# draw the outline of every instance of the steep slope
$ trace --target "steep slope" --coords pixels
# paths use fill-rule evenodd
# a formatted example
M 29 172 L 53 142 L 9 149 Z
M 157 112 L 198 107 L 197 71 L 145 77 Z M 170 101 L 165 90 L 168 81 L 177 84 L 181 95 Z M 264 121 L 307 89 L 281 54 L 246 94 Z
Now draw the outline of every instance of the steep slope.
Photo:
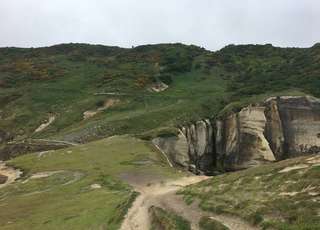
M 161 127 L 171 127 L 178 122 L 191 118 L 192 111 L 198 110 L 199 114 L 194 117 L 199 117 L 205 114 L 208 108 L 203 107 L 207 101 L 222 97 L 226 83 L 214 73 L 205 74 L 200 71 L 192 71 L 193 63 L 200 54 L 209 52 L 196 47 L 176 44 L 169 45 L 144 46 L 131 49 L 73 44 L 36 49 L 0 49 L 0 77 L 1 81 L 0 102 L 1 109 L 0 116 L 1 142 L 5 143 L 11 140 L 19 140 L 27 138 L 42 138 L 61 139 L 76 142 L 84 142 L 115 134 L 134 133 L 140 133 Z M 166 91 L 158 93 L 149 91 L 152 86 L 162 81 L 170 86 Z M 88 119 L 84 119 L 84 114 L 89 111 L 101 111 Z M 50 124 L 39 132 L 35 132 L 43 124 L 47 124 L 51 116 L 56 117 Z M 117 102 L 107 107 L 103 106 L 112 100 Z M 209 110 L 219 110 L 221 105 L 217 105 Z M 167 116 L 168 112 L 173 115 L 170 120 Z M 194 93 L 197 97 L 191 97 L 190 90 Z M 138 125 L 142 120 L 144 125 Z

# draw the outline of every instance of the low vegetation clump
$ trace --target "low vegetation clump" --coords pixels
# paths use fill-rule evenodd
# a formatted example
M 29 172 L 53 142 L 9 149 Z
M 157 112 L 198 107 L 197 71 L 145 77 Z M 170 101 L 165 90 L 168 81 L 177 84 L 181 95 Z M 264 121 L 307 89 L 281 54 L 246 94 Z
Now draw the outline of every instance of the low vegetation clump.
M 229 228 L 228 228 L 219 222 L 211 218 L 207 217 L 202 217 L 200 220 L 199 225 L 201 230 L 229 230 Z
M 152 206 L 149 210 L 151 217 L 152 220 L 151 227 L 152 230 L 191 230 L 190 223 L 186 220 L 174 213 L 161 209 L 162 208 Z
M 237 216 L 242 218 L 254 225 L 258 225 L 266 229 L 295 230 L 320 229 L 320 223 L 319 213 L 320 207 L 320 165 L 320 156 L 310 156 L 308 157 L 302 157 L 257 167 L 242 171 L 229 173 L 221 175 L 195 185 L 190 186 L 180 191 L 186 201 L 190 203 L 196 200 L 200 201 L 199 205 L 203 210 L 224 215 L 224 214 Z

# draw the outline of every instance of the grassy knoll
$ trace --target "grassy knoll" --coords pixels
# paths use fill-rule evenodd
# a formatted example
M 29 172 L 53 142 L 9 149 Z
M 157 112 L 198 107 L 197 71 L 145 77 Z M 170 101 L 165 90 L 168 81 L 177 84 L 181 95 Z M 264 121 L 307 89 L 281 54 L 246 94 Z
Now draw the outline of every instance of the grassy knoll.
M 215 213 L 239 216 L 253 224 L 258 225 L 266 229 L 295 230 L 314 230 L 320 228 L 320 220 L 319 216 L 320 204 L 320 165 L 320 156 L 308 157 L 302 157 L 262 166 L 238 172 L 228 173 L 188 187 L 181 191 L 185 198 L 186 202 L 190 203 L 197 199 L 200 201 L 199 206 L 204 210 Z
M 127 136 L 118 136 L 83 145 L 61 150 L 29 154 L 11 160 L 9 164 L 24 170 L 25 174 L 19 181 L 0 190 L 0 221 L 1 229 L 118 229 L 123 218 L 131 204 L 137 195 L 132 188 L 120 180 L 121 175 L 126 174 L 142 173 L 157 178 L 165 178 L 176 177 L 180 175 L 173 169 L 168 167 L 163 159 L 146 142 Z M 43 173 L 48 174 L 43 177 Z

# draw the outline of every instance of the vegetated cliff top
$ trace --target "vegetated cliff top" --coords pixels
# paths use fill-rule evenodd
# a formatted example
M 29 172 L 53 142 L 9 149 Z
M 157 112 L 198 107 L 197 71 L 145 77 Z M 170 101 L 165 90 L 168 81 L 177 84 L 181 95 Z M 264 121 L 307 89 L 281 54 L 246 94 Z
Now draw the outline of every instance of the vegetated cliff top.
M 240 102 L 273 95 L 304 93 L 320 96 L 320 51 L 317 44 L 310 48 L 280 48 L 269 45 L 230 45 L 215 53 L 193 45 L 173 44 L 145 45 L 128 49 L 98 45 L 78 44 L 63 44 L 54 46 L 41 48 L 0 48 L 0 127 L 10 138 L 45 137 L 75 141 L 86 141 L 110 135 L 128 133 L 134 134 L 151 133 L 189 121 L 215 115 L 231 102 Z M 40 125 L 45 123 L 53 113 L 55 121 L 42 131 L 33 133 Z M 164 83 L 170 87 L 162 92 L 157 93 L 151 90 L 160 83 Z M 84 119 L 84 112 L 90 115 L 88 119 Z

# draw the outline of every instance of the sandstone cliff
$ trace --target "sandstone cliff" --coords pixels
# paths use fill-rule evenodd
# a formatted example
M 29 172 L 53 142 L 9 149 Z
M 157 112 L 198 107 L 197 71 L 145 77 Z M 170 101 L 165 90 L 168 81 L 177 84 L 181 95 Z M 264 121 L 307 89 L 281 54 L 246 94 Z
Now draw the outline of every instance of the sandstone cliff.
M 234 113 L 222 119 L 213 121 L 206 119 L 181 128 L 179 136 L 165 137 L 158 137 L 152 141 L 163 151 L 176 163 L 182 166 L 191 168 L 198 172 L 210 173 L 214 170 L 218 168 L 226 170 L 236 170 L 250 167 L 272 161 L 284 159 L 300 155 L 320 152 L 320 100 L 309 96 L 300 96 L 296 97 L 284 97 L 270 98 L 262 103 L 248 106 L 244 108 L 238 113 Z

